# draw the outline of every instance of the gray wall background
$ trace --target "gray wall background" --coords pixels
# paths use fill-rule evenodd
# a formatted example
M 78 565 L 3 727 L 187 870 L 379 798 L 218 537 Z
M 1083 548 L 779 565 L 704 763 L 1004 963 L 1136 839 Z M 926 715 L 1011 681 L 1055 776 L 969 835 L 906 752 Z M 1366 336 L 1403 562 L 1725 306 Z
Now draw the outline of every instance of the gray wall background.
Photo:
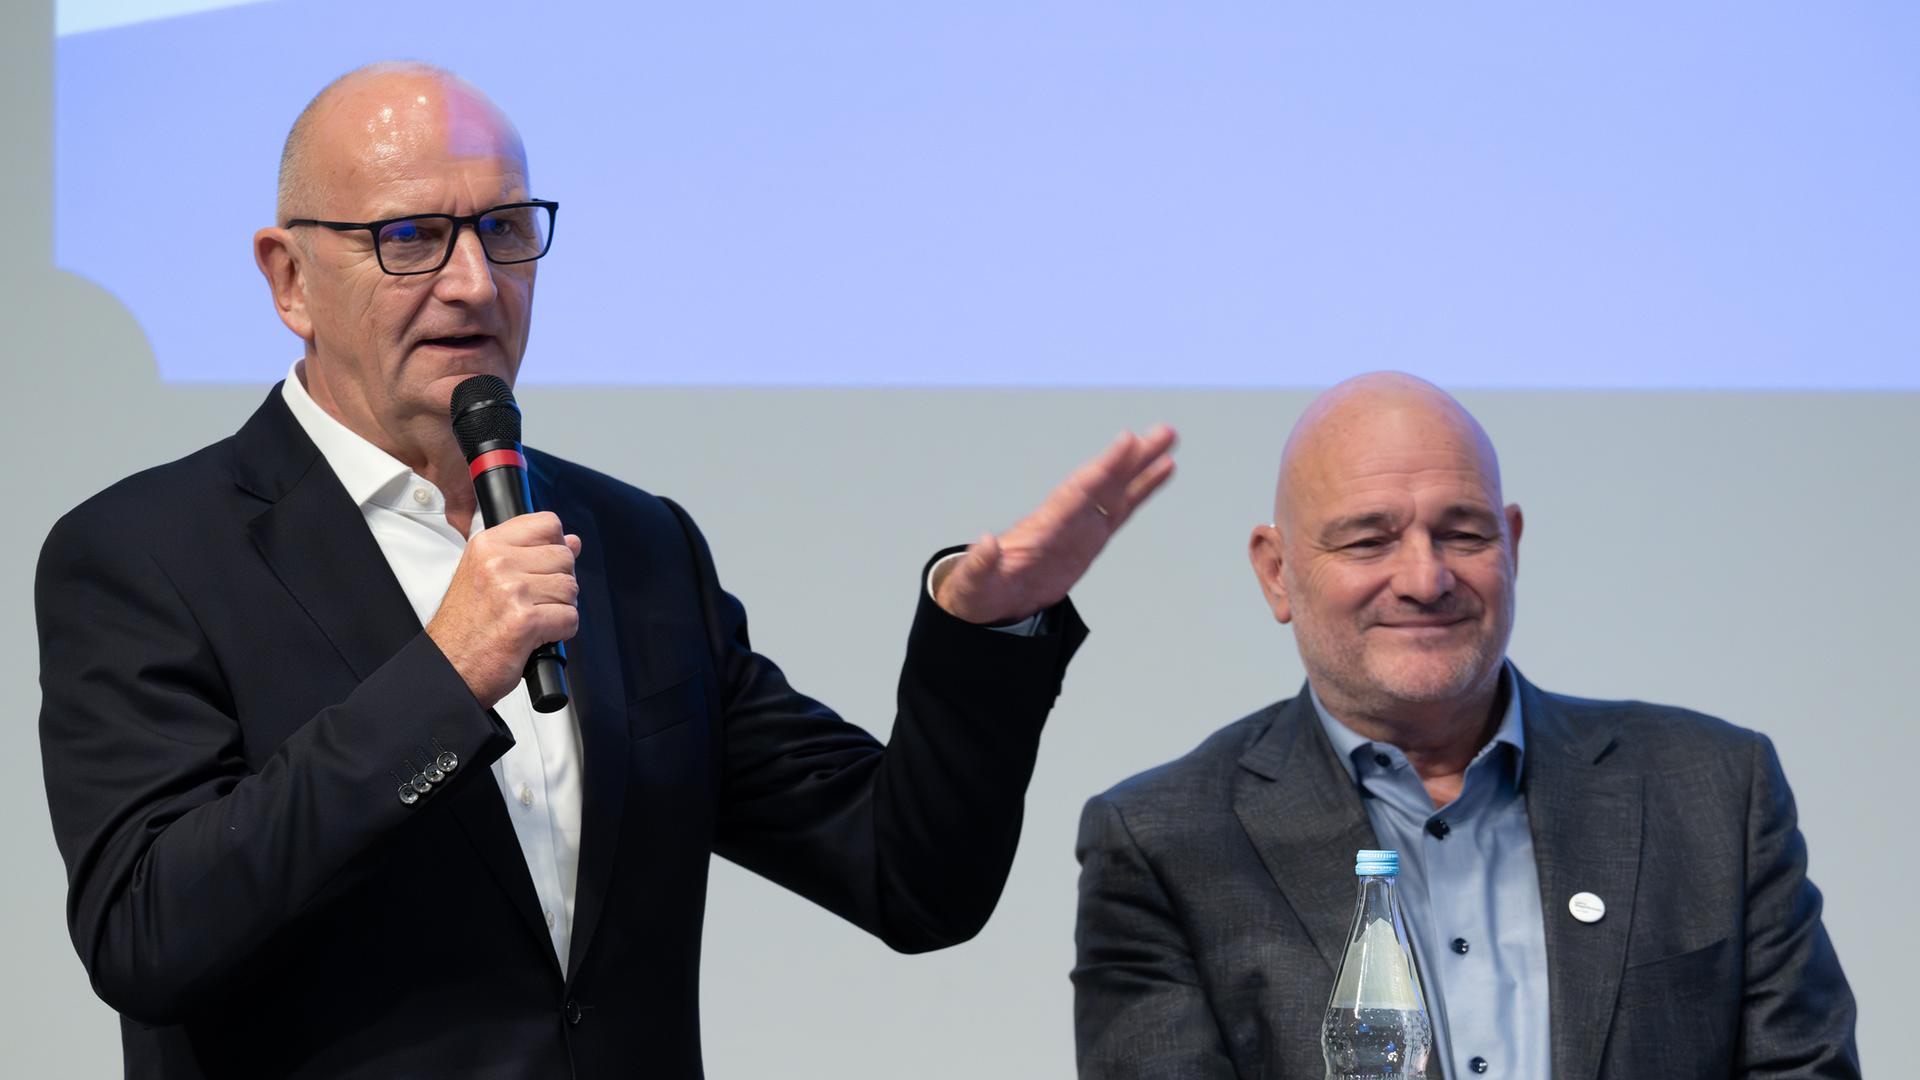
M 530 441 L 683 501 L 704 525 L 727 584 L 749 604 L 757 642 L 806 689 L 883 735 L 919 567 L 930 550 L 1008 524 L 1118 428 L 1168 419 L 1184 433 L 1177 479 L 1123 534 L 1074 595 L 1095 632 L 1070 672 L 1034 778 L 1023 845 L 999 912 L 979 940 L 943 954 L 902 958 L 814 907 L 726 864 L 716 862 L 707 931 L 703 999 L 709 1072 L 715 1076 L 1062 1076 L 1071 1073 L 1070 985 L 1076 812 L 1087 794 L 1188 749 L 1213 729 L 1296 688 L 1302 676 L 1289 633 L 1271 623 L 1241 554 L 1248 528 L 1264 518 L 1280 442 L 1309 392 L 559 390 L 525 390 Z M 1899 794 L 1920 748 L 1909 681 L 1920 600 L 1920 470 L 1914 463 L 1920 395 L 1463 393 L 1503 452 L 1509 496 L 1528 510 L 1513 657 L 1534 680 L 1555 690 L 1686 703 L 1770 734 L 1797 792 L 1830 929 L 1861 1002 L 1860 1046 L 1870 1073 L 1898 1076 L 1908 1055 L 1899 1029 L 1917 956 Z M 30 578 L 40 544 L 55 517 L 108 482 L 231 432 L 266 388 L 162 386 L 139 328 L 110 295 L 51 267 L 51 4 L 0 8 L 0 204 L 12 208 L 9 257 L 0 261 L 1 358 L 18 456 L 6 485 L 11 520 L 0 532 L 0 696 L 10 728 L 0 760 L 0 916 L 9 976 L 0 981 L 0 1041 L 7 1073 L 52 1078 L 118 1075 L 115 1017 L 93 997 L 63 929 L 64 876 L 47 823 L 35 728 L 38 705 Z M 129 163 L 129 185 L 142 169 L 188 163 Z

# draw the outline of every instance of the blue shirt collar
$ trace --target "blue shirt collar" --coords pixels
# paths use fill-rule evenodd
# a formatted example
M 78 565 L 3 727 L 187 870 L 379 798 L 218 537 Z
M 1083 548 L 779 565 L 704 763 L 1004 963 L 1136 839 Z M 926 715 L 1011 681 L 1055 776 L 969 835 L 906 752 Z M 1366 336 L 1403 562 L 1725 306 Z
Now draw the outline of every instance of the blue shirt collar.
M 1510 662 L 1503 661 L 1501 680 L 1507 696 L 1507 705 L 1500 724 L 1491 739 L 1474 755 L 1473 764 L 1477 763 L 1502 744 L 1513 747 L 1512 776 L 1519 777 L 1524 759 L 1524 735 L 1521 704 L 1516 675 Z M 1331 716 L 1309 681 L 1309 695 L 1316 714 L 1350 779 L 1358 785 L 1360 779 L 1355 757 L 1364 752 L 1371 752 L 1374 743 Z

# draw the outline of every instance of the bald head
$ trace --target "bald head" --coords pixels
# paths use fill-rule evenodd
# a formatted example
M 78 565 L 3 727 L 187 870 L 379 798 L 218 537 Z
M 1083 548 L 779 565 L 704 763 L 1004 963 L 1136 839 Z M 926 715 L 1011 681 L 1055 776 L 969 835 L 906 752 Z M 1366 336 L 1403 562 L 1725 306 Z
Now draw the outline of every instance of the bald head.
M 1315 691 L 1338 718 L 1368 717 L 1388 726 L 1403 748 L 1422 742 L 1409 726 L 1434 725 L 1444 745 L 1464 730 L 1471 737 L 1487 716 L 1512 623 L 1521 516 L 1518 506 L 1503 506 L 1498 461 L 1484 430 L 1454 398 L 1428 382 L 1401 373 L 1371 373 L 1345 381 L 1315 399 L 1286 441 L 1272 522 L 1254 528 L 1248 554 L 1276 619 L 1294 626 L 1297 645 Z
M 256 231 L 253 251 L 281 320 L 304 344 L 297 375 L 316 404 L 375 445 L 439 482 L 436 469 L 458 487 L 464 465 L 445 418 L 452 390 L 464 378 L 484 373 L 513 383 L 527 344 L 538 260 L 550 244 L 553 204 L 531 199 L 523 143 L 508 118 L 479 90 L 445 70 L 418 63 L 381 63 L 349 72 L 323 89 L 295 121 L 283 152 L 276 224 Z M 397 222 L 377 234 L 347 224 L 376 221 Z
M 1299 519 L 1302 505 L 1328 493 L 1353 467 L 1370 462 L 1391 466 L 1386 457 L 1400 449 L 1423 448 L 1479 471 L 1491 506 L 1501 505 L 1501 484 L 1497 455 L 1483 428 L 1454 397 L 1430 382 L 1401 372 L 1373 372 L 1347 379 L 1316 397 L 1296 423 L 1285 444 L 1274 506 L 1275 522 L 1284 526 Z
M 342 75 L 320 91 L 295 120 L 284 145 L 279 170 L 276 223 L 299 217 L 338 217 L 343 211 L 335 208 L 340 191 L 402 163 L 412 163 L 423 156 L 463 158 L 505 157 L 517 160 L 524 177 L 526 159 L 520 136 L 509 119 L 479 90 L 448 70 L 417 61 L 372 63 Z

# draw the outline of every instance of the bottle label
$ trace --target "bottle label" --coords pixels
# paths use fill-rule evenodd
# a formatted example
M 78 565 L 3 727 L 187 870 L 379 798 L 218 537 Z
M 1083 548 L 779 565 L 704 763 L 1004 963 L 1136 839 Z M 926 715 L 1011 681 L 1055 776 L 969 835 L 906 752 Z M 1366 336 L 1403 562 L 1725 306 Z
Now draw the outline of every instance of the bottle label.
M 1409 959 L 1400 946 L 1390 921 L 1376 918 L 1349 945 L 1330 1006 L 1337 1009 L 1419 1009 L 1423 1004 L 1412 975 Z

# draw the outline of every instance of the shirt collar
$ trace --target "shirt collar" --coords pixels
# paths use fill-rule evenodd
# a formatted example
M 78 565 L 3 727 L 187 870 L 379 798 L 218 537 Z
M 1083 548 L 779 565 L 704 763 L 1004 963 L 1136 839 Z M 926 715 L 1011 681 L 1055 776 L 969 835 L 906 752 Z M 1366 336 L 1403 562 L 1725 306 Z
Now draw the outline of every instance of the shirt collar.
M 1517 676 L 1509 662 L 1503 661 L 1501 680 L 1506 691 L 1507 703 L 1502 719 L 1492 738 L 1476 754 L 1472 762 L 1477 763 L 1501 744 L 1513 747 L 1513 774 L 1518 777 L 1524 757 L 1524 732 Z M 1359 776 L 1355 760 L 1356 755 L 1373 747 L 1374 743 L 1337 720 L 1327 710 L 1309 680 L 1309 695 L 1317 717 L 1351 780 L 1358 784 Z
M 316 403 L 304 387 L 299 360 L 291 366 L 282 387 L 282 397 L 294 417 L 318 449 L 357 506 L 377 505 L 418 512 L 422 507 L 405 505 L 400 497 L 410 486 L 423 485 L 439 494 L 428 481 L 332 416 Z

